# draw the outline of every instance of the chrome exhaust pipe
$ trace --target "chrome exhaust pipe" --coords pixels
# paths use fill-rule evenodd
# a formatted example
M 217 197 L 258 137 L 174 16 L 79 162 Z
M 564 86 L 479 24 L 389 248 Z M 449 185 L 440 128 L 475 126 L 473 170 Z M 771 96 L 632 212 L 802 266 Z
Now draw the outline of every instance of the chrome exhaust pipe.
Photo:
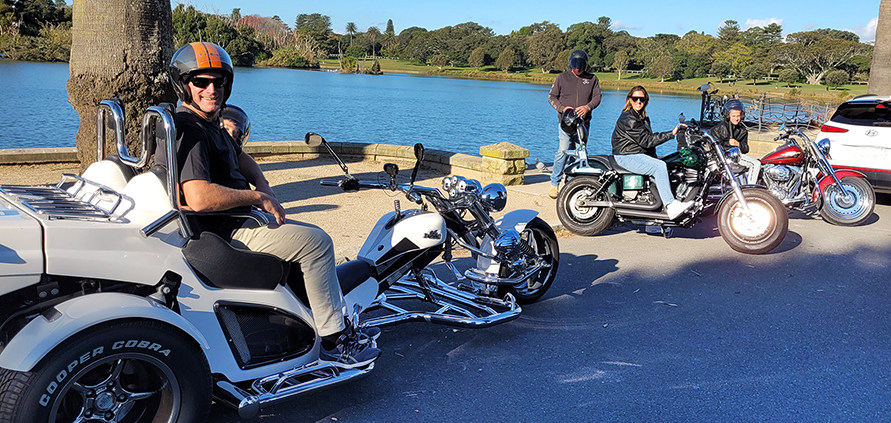
M 255 396 L 250 394 L 226 380 L 218 380 L 215 384 L 214 395 L 215 399 L 228 406 L 237 410 L 239 416 L 243 419 L 250 419 L 258 414 L 260 410 L 260 400 Z

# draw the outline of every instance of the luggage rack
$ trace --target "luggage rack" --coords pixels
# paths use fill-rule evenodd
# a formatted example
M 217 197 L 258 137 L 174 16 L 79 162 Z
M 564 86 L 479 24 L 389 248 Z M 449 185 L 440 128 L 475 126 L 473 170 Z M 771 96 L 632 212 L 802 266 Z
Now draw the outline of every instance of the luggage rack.
M 110 221 L 114 210 L 122 201 L 121 194 L 113 190 L 93 184 L 97 188 L 90 193 L 82 192 L 89 183 L 78 175 L 65 173 L 59 183 L 55 185 L 0 185 L 0 191 L 16 200 L 29 209 L 38 214 L 47 216 L 50 220 L 57 219 L 69 219 L 93 221 Z M 99 201 L 111 203 L 111 207 L 106 209 L 98 205 Z

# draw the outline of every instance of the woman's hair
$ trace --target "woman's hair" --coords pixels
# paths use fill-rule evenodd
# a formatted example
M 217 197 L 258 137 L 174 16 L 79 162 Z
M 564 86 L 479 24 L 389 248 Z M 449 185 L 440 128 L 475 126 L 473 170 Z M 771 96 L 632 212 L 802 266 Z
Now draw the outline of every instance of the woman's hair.
M 647 117 L 646 110 L 645 110 L 649 100 L 649 96 L 646 90 L 643 86 L 637 86 L 633 87 L 626 96 L 625 104 L 622 110 L 623 113 L 632 110 L 632 102 L 631 98 L 633 94 L 638 91 L 643 92 L 645 97 L 644 106 L 640 112 L 643 117 Z

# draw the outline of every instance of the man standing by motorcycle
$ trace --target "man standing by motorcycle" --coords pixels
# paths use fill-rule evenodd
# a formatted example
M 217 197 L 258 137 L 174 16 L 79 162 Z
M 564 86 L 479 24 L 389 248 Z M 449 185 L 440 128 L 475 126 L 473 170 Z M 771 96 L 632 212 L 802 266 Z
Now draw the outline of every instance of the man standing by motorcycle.
M 236 247 L 267 253 L 289 262 L 299 262 L 318 334 L 322 339 L 321 359 L 362 366 L 376 359 L 380 351 L 361 341 L 358 332 L 349 326 L 344 314 L 345 306 L 335 269 L 332 239 L 320 228 L 286 218 L 284 209 L 273 192 L 258 165 L 233 139 L 220 124 L 220 112 L 231 93 L 234 74 L 230 57 L 220 46 L 206 42 L 195 42 L 182 47 L 174 54 L 169 69 L 171 80 L 181 104 L 176 110 L 175 119 L 177 134 L 177 169 L 180 173 L 180 202 L 182 207 L 201 212 L 236 210 L 258 206 L 270 216 L 270 224 L 261 226 L 253 220 L 226 216 L 197 216 L 196 221 L 203 230 L 215 233 Z M 158 151 L 156 159 L 166 157 L 166 151 Z M 373 337 L 379 334 L 379 329 L 374 329 Z
M 590 127 L 591 111 L 600 105 L 601 99 L 601 93 L 598 78 L 587 71 L 588 57 L 584 50 L 575 50 L 570 54 L 568 70 L 561 73 L 557 76 L 549 92 L 549 103 L 558 113 L 558 122 L 562 122 L 564 113 L 573 113 L 577 116 L 581 117 L 586 128 Z M 563 129 L 562 125 L 558 124 L 558 134 L 559 144 L 555 157 L 550 180 L 551 186 L 548 195 L 552 198 L 557 198 L 559 191 L 559 185 L 569 157 L 565 151 L 574 149 L 578 140 L 575 132 L 568 132 Z
M 759 173 L 761 164 L 759 160 L 749 156 L 745 155 L 749 151 L 748 140 L 748 132 L 746 127 L 742 122 L 745 116 L 744 107 L 741 101 L 737 99 L 732 99 L 725 102 L 722 112 L 723 118 L 722 122 L 709 131 L 712 136 L 719 142 L 725 151 L 732 147 L 738 147 L 742 154 L 740 155 L 739 164 L 747 168 L 747 184 L 753 184 L 757 183 Z

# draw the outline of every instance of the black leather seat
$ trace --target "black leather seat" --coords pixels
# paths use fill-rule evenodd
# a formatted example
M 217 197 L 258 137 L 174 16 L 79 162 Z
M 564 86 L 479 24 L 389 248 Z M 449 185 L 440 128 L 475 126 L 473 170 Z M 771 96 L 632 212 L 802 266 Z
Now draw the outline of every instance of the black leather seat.
M 240 289 L 270 290 L 275 288 L 278 284 L 287 281 L 291 265 L 270 254 L 234 248 L 227 242 L 216 234 L 209 232 L 203 232 L 188 241 L 182 251 L 188 263 L 203 281 L 210 286 L 221 288 Z

